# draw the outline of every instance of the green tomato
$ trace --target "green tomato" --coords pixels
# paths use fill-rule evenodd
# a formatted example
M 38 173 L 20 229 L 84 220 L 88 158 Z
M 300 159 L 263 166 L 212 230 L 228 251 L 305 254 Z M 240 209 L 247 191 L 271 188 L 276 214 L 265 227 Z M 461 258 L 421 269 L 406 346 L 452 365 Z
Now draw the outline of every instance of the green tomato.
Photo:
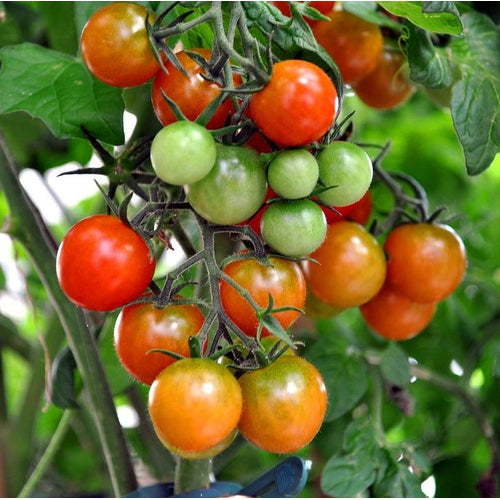
M 178 121 L 164 127 L 158 132 L 152 142 L 150 155 L 153 168 L 158 177 L 169 184 L 176 185 L 190 184 L 198 181 L 207 175 L 215 163 L 217 150 L 215 140 L 207 129 L 197 123 L 188 121 Z
M 302 257 L 308 255 L 321 245 L 325 238 L 327 229 L 326 218 L 323 211 L 316 203 L 309 199 L 299 200 L 279 200 L 270 204 L 269 208 L 265 212 L 261 221 L 261 231 L 264 241 L 277 252 L 285 256 L 296 257 Z
M 284 150 L 277 154 L 270 163 L 268 169 L 268 181 L 271 188 L 278 194 L 284 198 L 291 199 L 297 199 L 309 196 L 318 182 L 319 172 L 318 164 L 315 158 L 311 153 L 304 149 L 292 149 L 288 150 Z
M 267 183 L 264 162 L 256 151 L 248 147 L 232 146 L 218 144 L 216 161 L 214 166 L 207 176 L 197 182 L 185 187 L 189 202 L 194 210 L 202 217 L 208 221 L 217 224 L 238 224 L 248 219 L 261 207 L 267 192 Z
M 317 196 L 324 203 L 338 207 L 350 205 L 360 200 L 369 188 L 373 177 L 373 168 L 371 160 L 367 153 L 357 145 L 342 141 L 336 141 L 325 147 L 319 154 L 317 158 L 320 172 L 319 176 L 325 187 L 332 187 Z

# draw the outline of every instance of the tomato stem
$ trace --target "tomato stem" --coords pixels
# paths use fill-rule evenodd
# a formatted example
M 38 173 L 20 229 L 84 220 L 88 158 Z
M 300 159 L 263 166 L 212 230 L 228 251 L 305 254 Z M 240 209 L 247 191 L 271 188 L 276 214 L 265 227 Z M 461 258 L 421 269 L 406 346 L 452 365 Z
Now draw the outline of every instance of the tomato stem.
M 178 494 L 200 489 L 206 489 L 210 487 L 210 484 L 213 480 L 212 459 L 184 459 L 179 457 L 176 465 L 174 483 L 174 494 Z

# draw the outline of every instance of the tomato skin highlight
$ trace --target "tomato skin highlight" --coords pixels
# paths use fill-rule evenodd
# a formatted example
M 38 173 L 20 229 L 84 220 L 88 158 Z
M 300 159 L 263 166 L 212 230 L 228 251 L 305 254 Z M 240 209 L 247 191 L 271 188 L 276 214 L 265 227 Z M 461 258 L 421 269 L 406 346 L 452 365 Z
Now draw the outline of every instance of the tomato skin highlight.
M 310 62 L 298 60 L 285 60 L 274 64 L 269 83 L 261 90 L 253 94 L 249 106 L 249 114 L 265 137 L 283 147 L 306 145 L 322 137 L 328 130 L 334 122 L 338 106 L 337 92 L 331 80 L 323 70 Z
M 147 288 L 153 277 L 156 261 L 151 254 L 148 246 L 139 234 L 116 217 L 108 215 L 94 215 L 81 220 L 69 230 L 58 249 L 56 261 L 57 276 L 62 289 L 69 299 L 77 305 L 90 310 L 99 311 L 110 311 L 140 297 Z
M 413 301 L 404 295 L 396 291 L 386 284 L 378 293 L 376 296 L 366 303 L 360 306 L 360 311 L 366 323 L 379 335 L 389 340 L 400 341 L 406 340 L 414 337 L 427 327 L 434 316 L 437 307 L 437 303 L 420 303 Z
M 353 307 L 361 305 L 374 297 L 384 284 L 386 273 L 386 259 L 382 248 L 376 239 L 361 225 L 351 221 L 340 221 L 329 225 L 325 240 L 321 246 L 309 256 L 319 263 L 308 261 L 303 266 L 308 287 L 319 299 L 328 304 L 340 308 Z
M 392 230 L 385 241 L 384 248 L 388 256 L 387 273 L 387 281 L 395 289 L 417 302 L 439 302 L 449 296 L 460 284 L 465 274 L 467 265 L 467 254 L 463 242 L 456 232 L 449 226 L 441 224 L 419 223 L 402 224 Z
M 145 384 L 151 385 L 162 370 L 177 360 L 177 359 L 165 354 L 156 352 L 148 352 L 153 349 L 162 349 L 171 351 L 188 358 L 190 354 L 188 339 L 198 334 L 204 323 L 204 316 L 195 304 L 170 304 L 161 309 L 148 302 L 127 306 L 118 314 L 114 329 L 114 341 L 116 352 L 123 366 L 134 378 Z
M 174 101 L 188 120 L 195 121 L 203 111 L 221 92 L 221 87 L 216 83 L 205 78 L 203 70 L 186 52 L 182 51 L 176 54 L 180 63 L 185 70 L 188 76 L 179 71 L 173 64 L 168 61 L 164 64 L 168 72 L 161 70 L 157 73 L 153 82 L 151 97 L 153 107 L 158 120 L 165 126 L 178 120 L 167 101 L 163 98 L 162 91 Z M 206 125 L 210 129 L 215 129 L 223 127 L 234 108 L 230 99 L 225 99 Z M 209 49 L 196 48 L 189 51 L 200 53 L 207 62 L 212 55 Z M 233 80 L 236 86 L 241 80 L 238 75 L 234 75 Z
M 323 378 L 313 365 L 301 357 L 284 355 L 266 367 L 258 370 L 247 372 L 239 379 L 243 397 L 243 406 L 238 428 L 244 437 L 259 448 L 272 453 L 292 453 L 301 449 L 311 441 L 319 430 L 323 422 L 327 407 L 328 397 Z
M 272 257 L 268 259 L 272 266 L 265 266 L 255 259 L 247 259 L 232 261 L 224 267 L 223 271 L 250 294 L 254 301 L 262 308 L 268 307 L 270 293 L 273 298 L 275 308 L 290 306 L 303 309 L 306 295 L 306 285 L 303 273 L 299 265 L 295 262 L 279 258 Z M 256 337 L 259 322 L 255 311 L 248 301 L 230 284 L 222 278 L 219 283 L 219 287 L 222 304 L 226 313 L 245 334 L 252 337 Z M 289 328 L 300 315 L 299 311 L 292 310 L 272 313 L 284 329 Z M 262 331 L 263 338 L 271 334 L 265 327 Z
M 218 450 L 221 443 L 232 436 L 237 425 L 242 410 L 242 397 L 241 390 L 237 381 L 228 369 L 209 359 L 195 358 L 186 358 L 171 365 L 161 372 L 150 387 L 148 402 L 149 414 L 158 437 L 167 447 L 171 446 L 185 453 L 203 453 L 214 448 Z
M 105 6 L 97 10 L 86 23 L 81 36 L 81 49 L 83 58 L 90 71 L 100 80 L 110 85 L 118 87 L 131 87 L 141 85 L 153 78 L 160 68 L 151 47 L 146 29 L 146 16 L 149 15 L 149 23 L 154 22 L 153 14 L 140 5 L 128 2 L 117 2 Z

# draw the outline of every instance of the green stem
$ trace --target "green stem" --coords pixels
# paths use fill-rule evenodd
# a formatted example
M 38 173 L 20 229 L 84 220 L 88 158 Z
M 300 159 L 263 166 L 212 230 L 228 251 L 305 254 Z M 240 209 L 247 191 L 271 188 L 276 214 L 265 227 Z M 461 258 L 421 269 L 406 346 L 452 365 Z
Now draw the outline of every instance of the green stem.
M 94 336 L 87 326 L 88 322 L 83 311 L 72 304 L 62 291 L 57 280 L 53 240 L 41 217 L 19 182 L 16 169 L 9 156 L 3 137 L 0 136 L 0 184 L 10 209 L 10 233 L 21 242 L 30 256 L 34 266 L 60 319 L 89 396 L 90 406 L 101 441 L 115 496 L 122 496 L 135 489 L 137 485 L 133 468 L 126 444 L 125 438 L 117 417 L 112 395 L 106 382 L 106 375 L 100 359 Z
M 70 424 L 72 415 L 73 414 L 72 410 L 65 410 L 52 437 L 36 467 L 33 471 L 18 495 L 19 498 L 26 498 L 31 496 L 35 487 L 52 461 L 59 448 L 61 443 L 65 436 Z
M 179 458 L 175 470 L 174 494 L 177 494 L 199 489 L 205 489 L 210 487 L 210 484 L 213 479 L 212 464 L 212 459 L 195 459 L 191 460 L 187 459 Z

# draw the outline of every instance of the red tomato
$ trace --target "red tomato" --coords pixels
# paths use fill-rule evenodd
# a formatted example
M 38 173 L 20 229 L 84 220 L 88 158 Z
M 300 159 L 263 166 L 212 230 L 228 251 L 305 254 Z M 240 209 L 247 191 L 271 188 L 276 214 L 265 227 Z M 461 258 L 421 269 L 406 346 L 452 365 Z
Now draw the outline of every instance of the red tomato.
M 230 443 L 239 420 L 242 408 L 242 396 L 239 384 L 228 369 L 212 360 L 196 358 L 186 358 L 171 365 L 161 372 L 152 384 L 149 392 L 148 407 L 152 423 L 159 438 L 166 447 L 178 452 L 179 456 L 201 458 L 221 451 L 221 447 Z
M 243 397 L 243 406 L 238 428 L 242 435 L 253 444 L 266 451 L 274 453 L 293 453 L 308 444 L 320 429 L 326 412 L 328 395 L 323 379 L 315 367 L 303 358 L 283 355 L 265 368 L 247 372 L 239 379 Z
M 175 102 L 187 119 L 195 121 L 198 117 L 211 102 L 220 95 L 221 87 L 216 83 L 207 79 L 201 67 L 186 53 L 182 51 L 176 54 L 180 63 L 189 76 L 184 74 L 168 61 L 165 65 L 168 72 L 162 70 L 158 72 L 153 82 L 152 93 L 152 103 L 157 117 L 164 126 L 177 121 L 176 117 L 170 106 L 163 96 L 162 92 Z M 234 108 L 230 99 L 226 99 L 208 122 L 207 128 L 212 129 L 223 127 Z M 212 55 L 209 49 L 190 49 L 190 51 L 199 53 L 207 62 Z M 233 78 L 236 86 L 240 79 L 236 74 Z
M 385 50 L 379 63 L 375 69 L 364 78 L 353 86 L 353 88 L 360 100 L 372 108 L 381 109 L 391 109 L 407 101 L 415 91 L 415 88 L 401 70 L 406 62 L 406 58 L 401 53 L 390 50 Z
M 435 303 L 421 303 L 415 302 L 404 295 L 396 291 L 387 285 L 384 286 L 375 297 L 360 307 L 361 314 L 368 325 L 376 332 L 383 337 L 391 340 L 400 341 L 409 339 L 420 333 L 431 321 L 435 313 L 437 306 Z
M 446 225 L 442 225 L 426 223 L 411 223 L 398 226 L 390 232 L 383 246 L 388 256 L 387 273 L 387 281 L 396 290 L 417 302 L 438 302 L 449 296 L 460 284 L 465 274 L 467 263 L 466 251 L 462 240 L 452 228 Z
M 366 302 L 376 295 L 384 283 L 386 272 L 386 260 L 382 248 L 377 241 L 363 226 L 351 221 L 341 221 L 329 225 L 326 238 L 322 245 L 309 256 L 314 260 L 305 263 L 304 267 L 308 288 L 322 301 L 330 305 L 341 308 L 358 306 Z
M 117 354 L 122 364 L 133 377 L 146 384 L 150 385 L 163 369 L 173 363 L 176 359 L 163 353 L 149 352 L 153 349 L 162 349 L 171 351 L 185 357 L 189 357 L 190 351 L 188 341 L 190 337 L 198 334 L 204 323 L 204 316 L 195 304 L 170 304 L 163 308 L 158 308 L 150 303 L 128 305 L 120 313 L 114 326 L 114 342 Z
M 346 218 L 362 225 L 366 225 L 371 215 L 372 207 L 372 199 L 370 191 L 367 191 L 363 197 L 357 202 L 350 206 L 352 207 Z
M 338 105 L 337 92 L 331 80 L 323 70 L 310 62 L 298 60 L 284 60 L 274 65 L 270 81 L 263 89 L 253 94 L 250 101 L 249 114 L 265 137 L 283 147 L 304 145 L 319 139 L 325 134 L 334 122 Z
M 96 311 L 109 311 L 122 306 L 142 295 L 152 280 L 156 262 L 146 243 L 139 234 L 116 217 L 108 215 L 95 215 L 83 219 L 74 225 L 65 236 L 58 250 L 57 257 L 57 276 L 62 289 L 69 299 L 79 306 Z
M 81 49 L 83 58 L 90 71 L 99 79 L 110 85 L 118 87 L 129 87 L 141 85 L 151 79 L 159 71 L 160 67 L 151 48 L 146 26 L 146 18 L 149 14 L 149 23 L 154 22 L 154 15 L 142 6 L 134 3 L 124 2 L 115 2 L 100 8 L 93 14 L 84 27 L 81 37 Z
M 353 84 L 359 81 L 374 70 L 381 59 L 383 47 L 383 38 L 382 33 L 378 25 L 364 20 L 359 17 L 344 10 L 333 10 L 328 15 L 331 21 L 320 21 L 313 26 L 313 33 L 317 41 L 337 63 L 345 84 Z
M 306 286 L 304 276 L 298 264 L 292 261 L 274 257 L 269 259 L 271 266 L 265 266 L 255 259 L 247 259 L 232 261 L 224 267 L 223 272 L 245 289 L 260 307 L 265 308 L 269 305 L 269 293 L 273 298 L 275 308 L 291 306 L 301 309 L 305 306 Z M 221 278 L 219 285 L 222 304 L 225 311 L 234 322 L 246 335 L 256 337 L 259 321 L 256 313 L 251 304 L 232 286 Z M 291 310 L 273 313 L 273 315 L 285 330 L 301 315 L 298 311 Z M 270 335 L 267 329 L 262 329 L 262 336 Z

